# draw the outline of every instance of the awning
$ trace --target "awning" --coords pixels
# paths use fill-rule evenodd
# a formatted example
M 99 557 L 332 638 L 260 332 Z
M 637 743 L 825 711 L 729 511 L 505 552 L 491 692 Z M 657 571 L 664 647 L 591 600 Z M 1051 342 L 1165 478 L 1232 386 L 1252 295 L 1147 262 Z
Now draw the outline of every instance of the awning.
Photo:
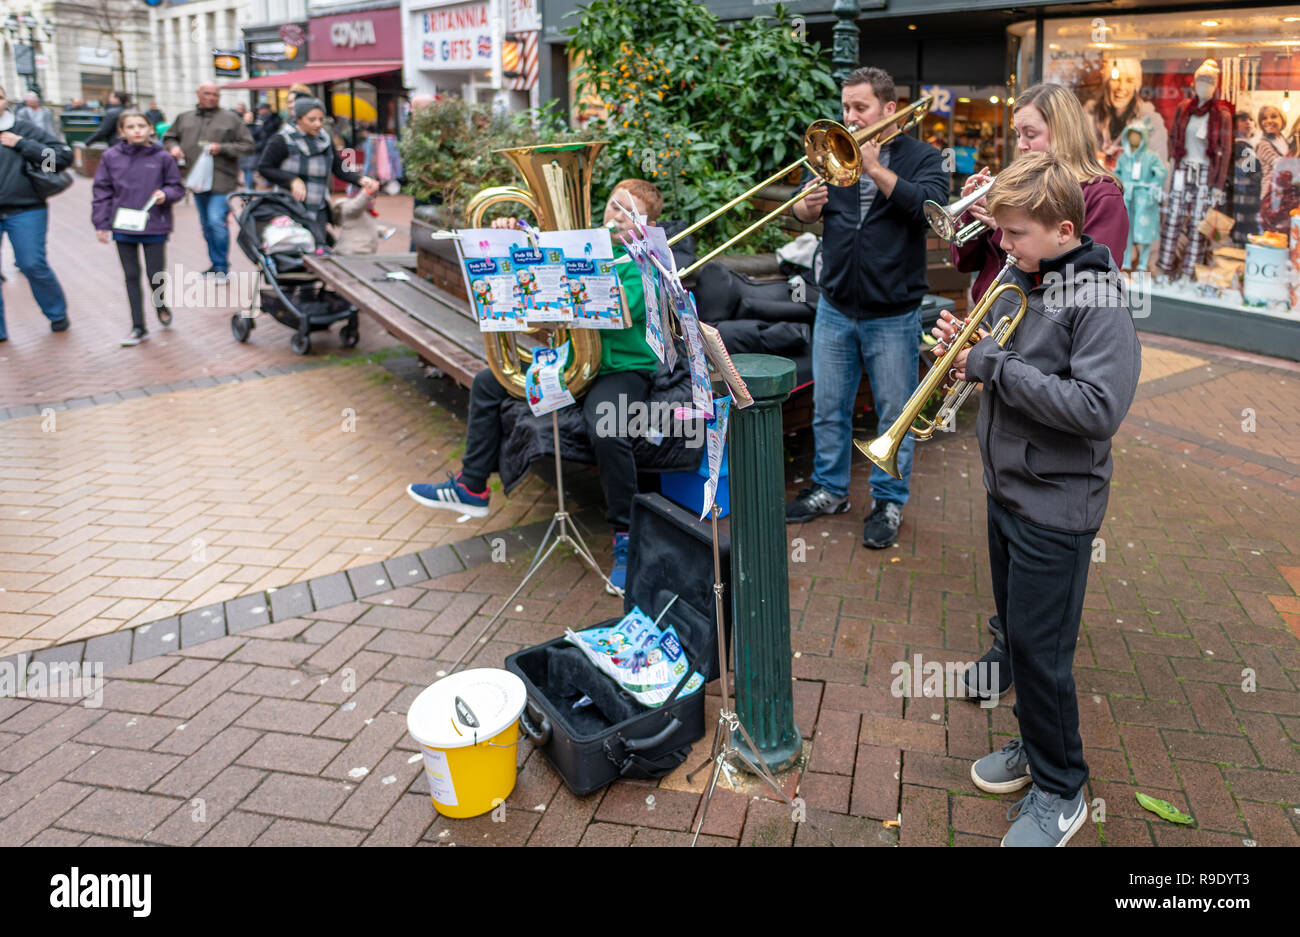
M 403 68 L 400 59 L 362 63 L 319 65 L 309 65 L 299 69 L 272 75 L 267 75 L 228 83 L 221 86 L 221 90 L 286 88 L 294 84 L 312 85 L 391 72 Z

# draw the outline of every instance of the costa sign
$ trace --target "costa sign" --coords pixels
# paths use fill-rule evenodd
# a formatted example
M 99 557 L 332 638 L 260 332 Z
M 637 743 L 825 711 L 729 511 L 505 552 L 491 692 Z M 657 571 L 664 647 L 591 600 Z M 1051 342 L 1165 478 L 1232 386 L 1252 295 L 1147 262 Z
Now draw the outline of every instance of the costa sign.
M 330 36 L 332 44 L 336 47 L 352 49 L 359 46 L 376 44 L 376 35 L 373 20 L 364 20 L 340 21 L 333 23 L 330 27 Z

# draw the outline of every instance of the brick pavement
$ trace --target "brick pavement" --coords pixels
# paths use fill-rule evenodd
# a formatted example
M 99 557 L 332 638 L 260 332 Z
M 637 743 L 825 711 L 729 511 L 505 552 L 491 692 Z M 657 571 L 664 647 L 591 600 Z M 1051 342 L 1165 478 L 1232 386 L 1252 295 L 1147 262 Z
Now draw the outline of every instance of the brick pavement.
M 371 363 L 112 398 L 56 414 L 56 432 L 42 434 L 39 415 L 0 420 L 0 521 L 2 654 L 60 642 L 39 655 L 104 661 L 112 676 L 99 709 L 57 700 L 0 699 L 0 844 L 682 844 L 698 813 L 703 779 L 684 776 L 702 760 L 702 741 L 682 769 L 657 783 L 623 783 L 578 799 L 526 742 L 520 746 L 520 780 L 504 821 L 440 819 L 432 810 L 402 714 L 513 588 L 521 568 L 489 563 L 483 542 L 465 553 L 466 568 L 385 589 L 364 577 L 377 558 L 545 517 L 550 503 L 540 482 L 478 523 L 412 513 L 399 489 L 406 478 L 456 464 L 460 425 Z M 1300 834 L 1300 514 L 1295 489 L 1300 446 L 1287 395 L 1300 367 L 1147 336 L 1140 398 L 1116 441 L 1114 490 L 1092 574 L 1075 669 L 1095 820 L 1071 844 L 1296 844 Z M 991 711 L 959 699 L 894 697 L 890 665 L 903 660 L 973 660 L 989 640 L 984 504 L 971 406 L 957 433 L 919 448 L 900 545 L 877 554 L 857 545 L 868 491 L 862 462 L 855 466 L 854 512 L 790 530 L 808 549 L 790 574 L 796 720 L 806 738 L 803 755 L 782 786 L 804 798 L 815 824 L 840 844 L 995 845 L 1014 797 L 981 796 L 969 783 L 969 763 L 1015 731 L 1008 699 Z M 547 568 L 474 663 L 498 665 L 511 650 L 618 612 L 595 578 L 570 558 Z M 818 845 L 822 838 L 751 784 L 714 800 L 705 843 Z M 28 358 L 0 373 L 0 388 L 38 386 L 54 400 L 194 377 L 176 358 L 125 373 L 96 368 L 43 371 Z M 1136 807 L 1135 790 L 1165 798 L 1198 818 L 1194 829 L 1177 828 Z M 276 343 L 211 367 L 227 375 L 293 362 Z M 810 435 L 787 439 L 791 494 L 810 470 Z M 79 639 L 162 618 L 130 633 L 135 663 L 124 666 L 119 638 Z M 196 538 L 204 540 L 208 579 L 185 568 Z M 356 437 L 337 438 L 345 407 L 357 411 Z M 223 317 L 206 333 L 212 348 L 228 342 Z M 232 613 L 215 629 L 201 605 Z M 23 305 L 21 284 L 9 283 L 9 309 Z M 30 329 L 33 354 L 55 337 Z
M 267 318 L 260 320 L 248 343 L 238 344 L 230 332 L 229 318 L 238 303 L 229 301 L 251 292 L 253 267 L 234 242 L 236 226 L 232 221 L 231 268 L 241 286 L 204 295 L 189 293 L 190 304 L 174 309 L 174 325 L 167 331 L 150 322 L 151 339 L 136 348 L 121 348 L 118 341 L 130 330 L 130 318 L 115 248 L 97 243 L 90 222 L 91 181 L 77 176 L 74 186 L 50 202 L 50 225 L 47 245 L 50 261 L 68 297 L 71 329 L 53 335 L 15 264 L 7 238 L 0 264 L 9 280 L 3 285 L 9 341 L 0 345 L 0 409 L 81 398 L 186 379 L 238 373 L 261 367 L 296 364 L 302 360 L 289 349 L 290 330 Z M 168 244 L 168 271 L 201 272 L 210 266 L 193 204 L 180 203 L 174 207 L 175 230 Z M 343 349 L 336 337 L 314 336 L 314 355 L 353 356 L 394 344 L 389 336 L 362 318 L 362 341 L 356 350 Z M 381 251 L 405 251 L 408 244 L 409 198 L 380 196 L 378 203 L 383 221 L 400 227 L 398 233 L 380 245 Z

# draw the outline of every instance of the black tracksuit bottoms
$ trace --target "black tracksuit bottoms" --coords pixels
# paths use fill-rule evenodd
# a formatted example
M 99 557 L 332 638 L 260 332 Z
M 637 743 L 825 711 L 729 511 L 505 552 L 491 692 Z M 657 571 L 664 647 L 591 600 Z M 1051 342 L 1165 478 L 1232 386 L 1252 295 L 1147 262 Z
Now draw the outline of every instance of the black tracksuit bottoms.
M 994 598 L 998 616 L 1004 624 L 1016 697 L 1014 708 L 1034 781 L 1047 792 L 1071 798 L 1089 778 L 1079 728 L 1078 705 L 1072 669 L 1087 582 L 1094 533 L 1072 534 L 1037 526 L 1006 510 L 990 496 L 987 509 L 990 562 Z
M 596 455 L 599 476 L 606 502 L 606 517 L 616 533 L 630 530 L 631 500 L 637 491 L 637 474 L 632 439 L 624 436 L 598 434 L 602 402 L 617 407 L 648 399 L 653 384 L 654 372 L 634 370 L 599 374 L 591 383 L 577 405 L 582 407 L 590 441 Z M 485 488 L 489 476 L 498 469 L 501 445 L 500 407 L 510 396 L 487 368 L 475 375 L 470 394 L 466 448 L 463 460 L 462 481 L 476 492 Z M 616 425 L 627 425 L 627 417 Z

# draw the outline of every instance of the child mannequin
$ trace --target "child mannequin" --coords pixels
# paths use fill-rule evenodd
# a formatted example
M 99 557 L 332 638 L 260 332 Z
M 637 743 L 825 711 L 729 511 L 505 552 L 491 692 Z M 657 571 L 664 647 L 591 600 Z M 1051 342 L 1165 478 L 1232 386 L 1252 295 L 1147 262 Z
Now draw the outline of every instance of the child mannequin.
M 1147 130 L 1144 124 L 1131 124 L 1123 133 L 1123 151 L 1117 159 L 1116 174 L 1124 185 L 1124 200 L 1130 219 L 1129 237 L 1120 266 L 1124 269 L 1149 270 L 1150 245 L 1159 237 L 1159 205 L 1162 187 L 1167 174 L 1166 166 L 1147 144 Z M 1140 248 L 1136 267 L 1132 266 L 1134 244 Z

